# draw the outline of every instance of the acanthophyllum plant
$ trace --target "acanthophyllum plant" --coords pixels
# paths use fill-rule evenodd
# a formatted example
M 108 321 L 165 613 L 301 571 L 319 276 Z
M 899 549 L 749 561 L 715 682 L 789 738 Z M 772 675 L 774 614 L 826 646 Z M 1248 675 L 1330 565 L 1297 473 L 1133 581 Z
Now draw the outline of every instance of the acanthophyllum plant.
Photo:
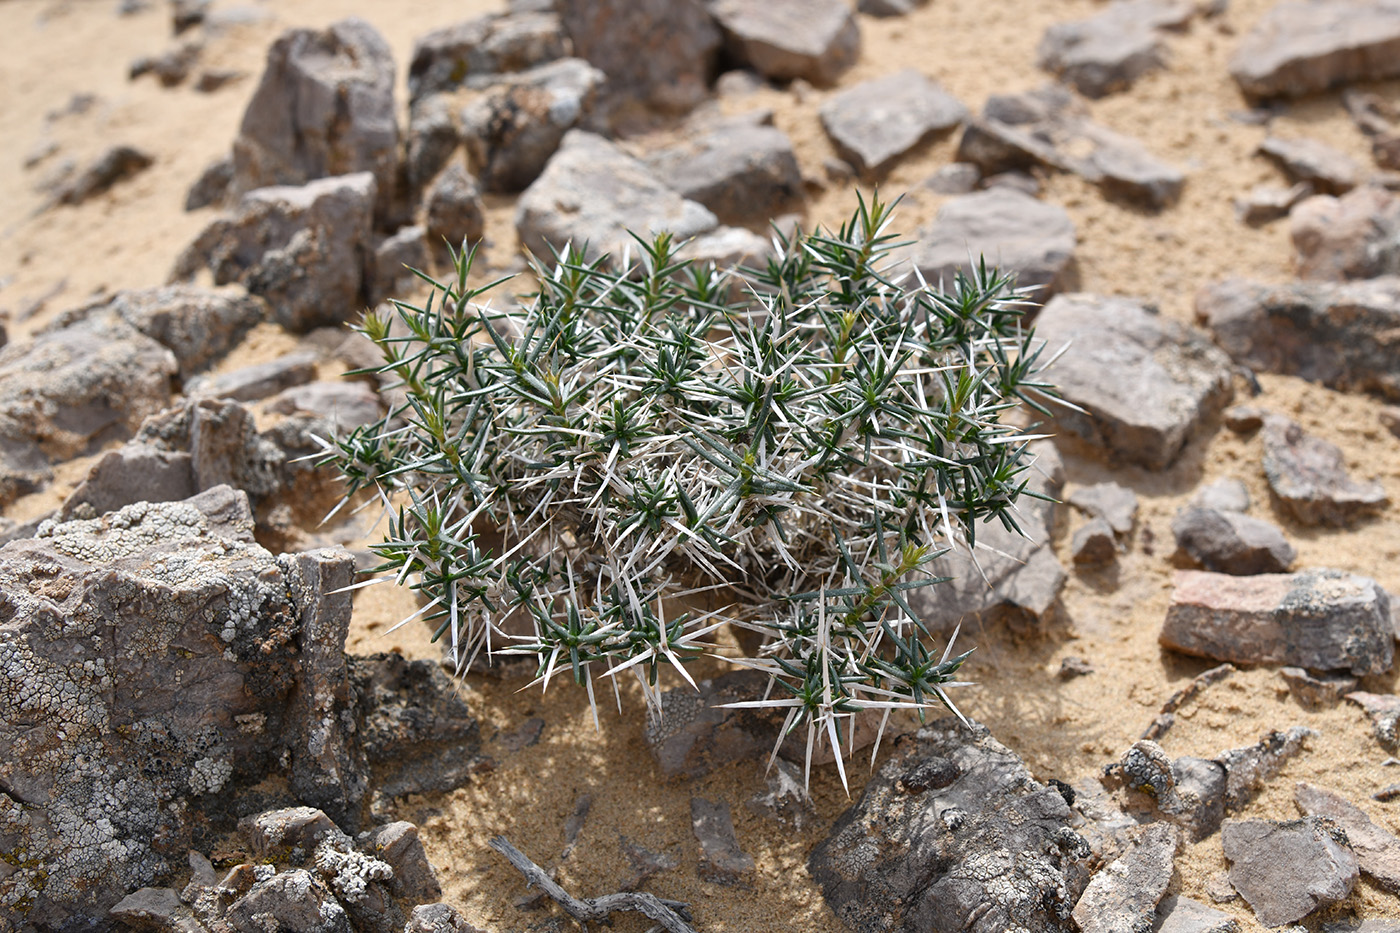
M 774 253 L 763 268 L 724 269 L 682 261 L 670 235 L 640 240 L 635 261 L 594 258 L 572 247 L 533 267 L 539 289 L 516 307 L 494 308 L 482 297 L 501 282 L 468 287 L 474 251 L 454 252 L 455 276 L 431 283 L 427 303 L 392 302 L 392 313 L 369 313 L 360 329 L 379 349 L 405 400 L 385 421 L 337 439 L 327 457 L 343 472 L 351 495 L 370 487 L 390 510 L 389 532 L 375 549 L 397 580 L 419 591 L 459 670 L 482 653 L 533 656 L 543 685 L 562 670 L 586 688 L 596 716 L 595 682 L 634 676 L 653 711 L 660 710 L 658 674 L 710 651 L 717 628 L 734 625 L 756 651 L 730 661 L 768 674 L 769 690 L 751 705 L 787 710 L 783 734 L 806 728 L 809 764 L 814 740 L 842 749 L 849 719 L 860 711 L 954 705 L 947 695 L 966 656 L 940 648 L 909 602 L 910 590 L 939 583 L 929 566 L 947 547 L 975 545 L 977 523 L 993 518 L 1016 530 L 1016 501 L 1027 492 L 1030 432 L 1002 420 L 1018 405 L 1043 413 L 1054 391 L 1040 378 L 1046 362 L 1023 317 L 1031 305 L 1010 278 L 981 265 L 943 287 L 895 270 L 889 208 L 875 199 L 836 231 L 774 236 Z M 685 612 L 702 598 L 719 609 Z

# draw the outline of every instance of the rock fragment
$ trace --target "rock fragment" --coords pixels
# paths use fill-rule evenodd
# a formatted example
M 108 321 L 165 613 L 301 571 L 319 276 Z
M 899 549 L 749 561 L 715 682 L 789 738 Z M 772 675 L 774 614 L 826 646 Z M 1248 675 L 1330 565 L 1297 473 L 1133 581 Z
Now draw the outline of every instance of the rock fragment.
M 680 142 L 645 156 L 645 162 L 661 181 L 679 194 L 706 207 L 726 224 L 762 223 L 795 206 L 801 201 L 803 182 L 792 143 L 784 132 L 747 114 L 700 124 Z
M 1400 275 L 1400 198 L 1377 186 L 1367 185 L 1337 198 L 1321 195 L 1304 200 L 1290 214 L 1290 234 L 1296 253 L 1296 265 L 1300 278 L 1319 281 L 1341 281 Z
M 1309 184 L 1320 193 L 1335 195 L 1345 194 L 1360 183 L 1361 166 L 1348 155 L 1333 147 L 1313 139 L 1269 136 L 1259 146 L 1257 151 L 1275 161 L 1295 182 Z
M 1345 669 L 1359 675 L 1380 673 L 1391 668 L 1394 634 L 1389 617 L 1389 597 L 1373 580 L 1335 570 L 1314 569 L 1292 574 L 1262 574 L 1245 577 L 1199 571 L 1177 571 L 1172 599 L 1159 640 L 1164 646 L 1188 654 L 1239 663 L 1287 665 L 1322 671 Z
M 222 205 L 227 197 L 233 175 L 233 165 L 231 157 L 226 156 L 215 160 L 206 167 L 188 190 L 183 208 L 187 211 L 197 210 L 212 205 Z
M 1244 483 L 1236 478 L 1224 478 L 1199 488 L 1189 503 L 1190 507 L 1219 511 L 1242 513 L 1248 511 L 1250 503 L 1249 493 Z
M 1243 809 L 1282 769 L 1287 762 L 1303 751 L 1306 740 L 1316 737 L 1317 733 L 1305 727 L 1296 726 L 1284 731 L 1274 730 L 1264 736 L 1256 744 L 1222 752 L 1214 759 L 1224 767 L 1226 778 L 1224 805 L 1226 812 L 1237 812 Z
M 855 63 L 860 47 L 859 27 L 848 6 L 841 0 L 708 0 L 708 8 L 721 27 L 731 54 L 766 77 L 777 80 L 803 79 L 819 86 L 828 86 Z
M 1059 77 L 1087 97 L 1098 98 L 1129 86 L 1144 74 L 1164 66 L 1166 55 L 1161 29 L 1183 27 L 1195 13 L 1194 5 L 1178 0 L 1114 0 L 1091 17 L 1080 21 L 1058 23 L 1047 30 L 1037 47 L 1037 65 Z
M 1288 215 L 1295 205 L 1314 193 L 1311 185 L 1301 182 L 1287 189 L 1272 185 L 1256 185 L 1242 197 L 1236 198 L 1234 203 L 1237 215 L 1242 222 L 1251 226 L 1259 226 Z
M 777 739 L 781 722 L 766 710 L 723 708 L 723 704 L 752 700 L 760 696 L 767 682 L 766 676 L 751 671 L 735 671 L 698 682 L 698 690 L 683 687 L 663 692 L 661 715 L 648 722 L 644 735 L 664 776 L 699 777 L 733 761 L 758 758 L 771 752 Z
M 462 86 L 484 88 L 494 83 L 503 75 L 530 69 L 569 55 L 570 43 L 564 34 L 560 17 L 552 11 L 522 11 L 484 16 L 431 31 L 415 40 L 408 73 L 410 103 L 414 108 L 431 95 L 455 90 Z
M 1394 893 L 1400 892 L 1400 838 L 1375 823 L 1364 811 L 1334 792 L 1299 781 L 1295 787 L 1295 802 L 1305 816 L 1329 818 L 1342 828 L 1356 857 L 1360 870 L 1387 891 Z
M 1291 567 L 1297 552 L 1274 524 L 1236 512 L 1197 507 L 1183 509 L 1172 520 L 1172 531 L 1178 546 L 1208 571 L 1239 575 L 1285 572 Z
M 414 287 L 418 280 L 411 270 L 416 269 L 422 271 L 427 269 L 429 255 L 426 229 L 418 225 L 403 226 L 392 235 L 379 240 L 375 247 L 372 260 L 367 264 L 365 289 L 369 305 L 376 306 Z
M 56 203 L 75 206 L 110 190 L 118 183 L 133 177 L 155 164 L 154 156 L 128 145 L 117 145 L 108 149 L 74 177 L 57 188 L 54 193 Z
M 452 905 L 442 903 L 420 905 L 414 908 L 402 933 L 485 933 L 467 922 Z
M 1304 432 L 1300 425 L 1279 415 L 1266 420 L 1263 432 L 1263 467 L 1273 492 L 1295 518 L 1305 525 L 1343 526 L 1383 509 L 1390 502 L 1384 488 L 1377 482 L 1357 482 L 1349 476 L 1341 450 L 1334 444 Z
M 1099 565 L 1113 561 L 1118 555 L 1118 546 L 1114 530 L 1105 519 L 1096 517 L 1081 526 L 1074 534 L 1071 545 L 1074 562 L 1078 564 Z
M 859 0 L 857 7 L 858 11 L 863 14 L 880 18 L 886 18 L 906 15 L 925 5 L 929 0 Z
M 287 415 L 310 414 L 329 420 L 343 430 L 348 430 L 378 421 L 383 416 L 383 405 L 378 394 L 364 382 L 338 381 L 317 381 L 289 388 L 279 393 L 267 403 L 266 409 L 271 412 Z
M 1293 696 L 1306 709 L 1322 709 L 1336 706 L 1345 695 L 1355 691 L 1359 682 L 1356 677 L 1342 674 L 1328 674 L 1314 675 L 1304 669 L 1295 667 L 1283 667 L 1279 672 Z
M 938 84 L 914 69 L 905 69 L 882 78 L 866 81 L 834 94 L 823 103 L 820 113 L 823 127 L 841 155 L 862 175 L 872 178 L 880 176 L 901 157 L 937 133 L 956 127 L 968 116 L 967 108 Z
M 1108 933 L 1112 931 L 1146 929 L 1152 923 L 1158 903 L 1170 882 L 1179 838 L 1177 829 L 1169 823 L 1156 823 L 1148 826 L 1139 839 L 1121 856 L 1093 875 L 1074 908 L 1073 917 L 1082 933 Z
M 462 165 L 455 163 L 448 166 L 436 179 L 424 196 L 424 208 L 428 247 L 437 257 L 440 264 L 446 264 L 448 246 L 455 250 L 474 246 L 481 241 L 485 233 L 485 220 L 480 187 L 477 181 Z
M 1169 895 L 1159 903 L 1152 933 L 1237 933 L 1238 923 L 1229 915 L 1192 899 L 1179 895 Z
M 735 833 L 728 803 L 722 801 L 715 803 L 699 797 L 691 797 L 691 818 L 692 828 L 700 847 L 699 873 L 702 880 L 728 886 L 752 884 L 750 878 L 756 868 L 754 860 L 740 849 Z
M 1297 97 L 1356 81 L 1380 79 L 1400 74 L 1400 6 L 1390 0 L 1285 0 L 1274 5 L 1239 42 L 1229 62 L 1229 71 L 1245 94 L 1254 98 Z
M 1347 836 L 1332 821 L 1315 816 L 1299 820 L 1283 822 L 1266 820 L 1228 820 L 1222 828 L 1222 842 L 1226 858 L 1231 862 L 1229 881 L 1248 902 L 1262 925 L 1273 927 L 1303 919 L 1319 908 L 1341 901 L 1349 895 L 1358 877 L 1357 858 L 1347 843 Z
M 187 394 L 192 397 L 226 398 L 241 401 L 256 401 L 268 398 L 292 387 L 303 385 L 315 379 L 317 357 L 312 351 L 298 351 L 278 358 L 192 381 L 186 388 Z
M 1138 500 L 1134 490 L 1113 482 L 1106 482 L 1080 487 L 1069 495 L 1066 501 L 1075 508 L 1089 516 L 1104 519 L 1116 536 L 1124 536 L 1131 533 L 1138 508 Z
M 1357 691 L 1346 695 L 1346 700 L 1361 706 L 1371 721 L 1374 733 L 1378 741 L 1387 749 L 1393 751 L 1400 749 L 1400 696 L 1377 694 L 1364 691 Z
M 198 42 L 184 42 L 157 55 L 143 56 L 133 61 L 128 70 L 129 79 L 134 80 L 147 74 L 153 74 L 163 87 L 174 87 L 184 82 L 197 62 L 203 50 L 202 44 Z
M 434 93 L 415 101 L 410 107 L 404 166 L 410 196 L 416 200 L 424 189 L 451 160 L 460 144 L 459 111 L 454 105 L 450 93 Z

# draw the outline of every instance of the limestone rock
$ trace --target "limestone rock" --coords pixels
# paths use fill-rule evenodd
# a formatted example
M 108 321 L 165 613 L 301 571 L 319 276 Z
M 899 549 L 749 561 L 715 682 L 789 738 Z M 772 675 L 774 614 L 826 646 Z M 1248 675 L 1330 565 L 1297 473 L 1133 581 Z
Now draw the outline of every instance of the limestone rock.
M 1345 695 L 1347 700 L 1362 707 L 1371 721 L 1374 734 L 1382 746 L 1392 751 L 1400 750 L 1400 697 L 1393 695 L 1376 694 L 1363 691 L 1357 691 Z
M 376 306 L 415 287 L 419 281 L 411 270 L 416 269 L 422 271 L 428 269 L 428 253 L 427 234 L 424 226 L 411 225 L 402 227 L 392 235 L 379 240 L 374 249 L 373 259 L 366 266 L 365 290 L 369 305 Z
M 708 0 L 708 8 L 722 29 L 731 53 L 765 77 L 778 80 L 801 78 L 819 86 L 828 86 L 855 63 L 860 49 L 859 27 L 848 6 L 841 0 Z
M 935 134 L 955 127 L 968 116 L 967 108 L 938 84 L 915 69 L 905 69 L 884 77 L 863 82 L 834 94 L 823 103 L 820 113 L 823 127 L 841 155 L 866 177 L 878 177 L 904 155 Z
M 1272 927 L 1301 920 L 1317 909 L 1340 901 L 1350 893 L 1358 877 L 1357 860 L 1347 842 L 1347 836 L 1329 819 L 1313 817 L 1285 822 L 1262 820 L 1229 820 L 1222 826 L 1222 842 L 1226 858 L 1231 862 L 1229 880 L 1252 907 L 1261 924 Z
M 1229 64 L 1231 74 L 1247 96 L 1262 98 L 1279 96 L 1296 97 L 1355 81 L 1380 79 L 1400 74 L 1400 6 L 1392 0 L 1285 0 L 1274 5 L 1239 42 Z
M 1259 226 L 1288 215 L 1294 206 L 1314 193 L 1312 185 L 1301 182 L 1289 188 L 1263 184 L 1254 186 L 1242 197 L 1236 198 L 1234 202 L 1237 215 L 1242 222 L 1251 226 Z
M 1321 709 L 1336 706 L 1345 695 L 1355 691 L 1359 682 L 1356 677 L 1343 674 L 1327 673 L 1316 676 L 1301 668 L 1293 667 L 1283 667 L 1279 672 L 1295 699 L 1306 709 Z
M 404 166 L 410 197 L 417 199 L 430 182 L 450 161 L 460 145 L 459 113 L 448 93 L 433 93 L 415 101 L 410 107 Z
M 328 420 L 344 431 L 377 421 L 383 416 L 383 405 L 378 394 L 364 382 L 338 381 L 318 381 L 286 389 L 267 402 L 266 410 L 283 415 L 308 414 Z
M 233 176 L 233 164 L 231 156 L 224 156 L 208 164 L 187 192 L 184 207 L 187 212 L 214 205 L 221 206 L 227 199 Z
M 1298 424 L 1280 416 L 1273 416 L 1266 420 L 1263 432 L 1263 467 L 1272 491 L 1299 522 L 1309 525 L 1343 526 L 1357 519 L 1373 514 L 1386 506 L 1389 501 L 1384 489 L 1378 482 L 1357 482 L 1349 476 L 1341 450 L 1326 440 L 1307 434 Z

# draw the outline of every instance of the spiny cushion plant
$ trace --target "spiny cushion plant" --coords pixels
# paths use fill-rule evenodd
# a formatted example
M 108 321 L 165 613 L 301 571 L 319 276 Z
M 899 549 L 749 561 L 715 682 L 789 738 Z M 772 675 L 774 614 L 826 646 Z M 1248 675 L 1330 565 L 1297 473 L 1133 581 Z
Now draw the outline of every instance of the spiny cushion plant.
M 845 724 L 859 710 L 953 706 L 946 693 L 966 655 L 939 654 L 907 598 L 910 589 L 937 583 L 929 564 L 949 546 L 974 546 L 977 523 L 994 518 L 1015 530 L 1015 503 L 1027 490 L 1030 432 L 1002 421 L 1018 404 L 1043 413 L 1053 390 L 1039 378 L 1046 361 L 1023 317 L 1030 304 L 1009 278 L 980 265 L 942 290 L 911 273 L 892 274 L 890 209 L 876 198 L 837 231 L 774 237 L 775 253 L 763 268 L 722 270 L 677 259 L 679 245 L 665 233 L 640 244 L 635 262 L 594 259 L 572 247 L 533 268 L 540 287 L 517 308 L 494 309 L 481 298 L 500 283 L 468 287 L 474 251 L 455 252 L 455 277 L 431 282 L 431 297 L 421 306 L 395 300 L 390 313 L 369 313 L 360 328 L 379 348 L 406 401 L 383 422 L 337 439 L 327 458 L 342 470 L 352 494 L 370 486 L 391 510 L 390 532 L 375 549 L 398 580 L 419 589 L 460 670 L 480 652 L 533 655 L 543 684 L 563 667 L 594 696 L 594 679 L 633 672 L 652 708 L 659 708 L 658 674 L 714 648 L 708 637 L 724 623 L 750 631 L 756 654 L 731 660 L 769 675 L 769 691 L 750 705 L 786 709 L 784 734 L 805 726 L 809 759 L 814 738 L 841 748 Z M 702 594 L 721 609 L 679 614 Z M 503 621 L 527 622 L 528 636 L 507 637 Z

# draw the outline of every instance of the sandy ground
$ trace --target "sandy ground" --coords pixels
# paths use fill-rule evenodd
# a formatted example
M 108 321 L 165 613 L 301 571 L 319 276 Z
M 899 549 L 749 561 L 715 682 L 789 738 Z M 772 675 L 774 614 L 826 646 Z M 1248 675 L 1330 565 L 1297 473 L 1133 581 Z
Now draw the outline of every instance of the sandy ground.
M 182 211 L 185 192 L 206 164 L 227 151 L 270 42 L 288 25 L 318 26 L 355 13 L 382 30 L 404 70 L 414 36 L 497 7 L 483 0 L 421 0 L 407 13 L 368 1 L 297 0 L 236 8 L 244 14 L 209 38 L 202 65 L 244 71 L 246 78 L 210 95 L 125 77 L 129 61 L 171 44 L 165 6 L 118 17 L 116 0 L 0 0 L 0 305 L 13 341 L 95 293 L 163 283 L 177 253 L 214 214 Z M 485 845 L 501 832 L 541 863 L 553 864 L 563 845 L 563 823 L 585 792 L 594 801 L 574 854 L 559 869 L 559 880 L 581 896 L 612 892 L 632 874 L 620 850 L 623 837 L 676 855 L 680 866 L 650 881 L 650 891 L 692 903 L 698 929 L 709 931 L 839 930 L 804 868 L 806 855 L 849 801 L 831 767 L 816 770 L 812 783 L 819 818 L 802 832 L 786 829 L 744 806 L 763 786 L 761 762 L 736 765 L 691 782 L 663 782 L 642 742 L 641 700 L 624 690 L 624 716 L 606 708 L 596 730 L 582 692 L 562 685 L 544 696 L 515 682 L 473 677 L 462 687 L 480 718 L 495 768 L 456 793 L 407 799 L 397 812 L 421 826 L 449 899 L 474 923 L 494 931 L 570 928 L 551 907 L 524 913 L 513 904 L 525 892 L 520 877 Z M 1130 548 L 1111 571 L 1073 571 L 1060 608 L 1040 636 L 1015 638 L 1001 631 L 964 631 L 978 650 L 965 670 L 979 685 L 961 692 L 962 707 L 1021 755 L 1038 777 L 1073 781 L 1114 760 L 1142 733 L 1169 695 L 1212 664 L 1167 653 L 1157 643 L 1174 569 L 1170 518 L 1200 484 L 1233 475 L 1247 483 L 1256 515 L 1279 523 L 1299 550 L 1298 567 L 1330 566 L 1371 576 L 1400 593 L 1400 527 L 1391 511 L 1345 531 L 1298 527 L 1273 507 L 1259 464 L 1259 441 L 1210 425 L 1166 473 L 1108 466 L 1067 445 L 1068 488 L 1112 479 L 1136 489 L 1142 505 Z M 1195 291 L 1222 275 L 1282 280 L 1292 275 L 1286 221 L 1252 229 L 1237 222 L 1230 200 L 1256 183 L 1284 181 L 1275 167 L 1251 153 L 1266 131 L 1231 118 L 1247 108 L 1225 69 L 1236 40 L 1270 5 L 1270 0 L 1233 0 L 1227 13 L 1170 37 L 1171 64 L 1122 94 L 1088 104 L 1094 117 L 1189 170 L 1181 203 L 1159 214 L 1106 200 L 1092 187 L 1070 176 L 1046 177 L 1042 197 L 1068 209 L 1078 229 L 1077 276 L 1082 290 L 1144 297 L 1175 319 L 1190 320 Z M 1376 804 L 1369 795 L 1400 778 L 1354 706 L 1309 713 L 1292 701 L 1276 671 L 1243 671 L 1186 706 L 1162 743 L 1171 755 L 1210 755 L 1255 741 L 1270 729 L 1306 724 L 1320 733 L 1243 815 L 1291 819 L 1293 782 L 1301 779 L 1337 789 L 1389 829 L 1400 832 L 1400 803 Z M 1045 79 L 1034 67 L 1034 47 L 1048 24 L 1093 13 L 1091 0 L 937 0 L 904 20 L 862 20 L 863 55 L 842 86 L 911 66 L 930 75 L 975 110 L 990 93 L 1030 89 Z M 1400 499 L 1400 442 L 1377 424 L 1380 402 L 1266 375 L 1258 403 L 1282 411 L 1343 448 L 1353 474 L 1379 480 Z M 751 890 L 699 883 L 688 809 L 692 795 L 729 801 L 741 844 L 760 866 Z M 79 164 L 118 141 L 155 154 L 155 168 L 80 207 L 45 210 L 39 183 L 68 158 Z M 805 176 L 823 180 L 832 151 L 816 117 L 827 91 L 798 87 L 724 99 L 727 111 L 769 106 L 798 149 Z M 384 633 L 413 608 L 407 594 L 378 586 L 358 596 L 350 650 L 437 657 L 419 624 Z M 932 143 L 899 165 L 880 187 L 886 196 L 908 191 L 900 216 L 905 231 L 932 217 L 943 199 L 919 184 L 953 156 L 955 137 Z M 1291 106 L 1273 125 L 1275 133 L 1318 137 L 1369 164 L 1369 151 L 1333 94 Z M 1218 835 L 1181 853 L 1171 889 L 1208 902 L 1206 879 L 1226 867 Z M 1400 916 L 1400 901 L 1363 880 L 1348 901 L 1307 923 L 1342 917 Z M 838 223 L 856 203 L 850 184 L 834 179 L 809 199 L 809 220 Z M 5 514 L 20 521 L 43 513 L 84 475 L 85 463 L 60 468 L 54 489 L 15 504 Z M 490 209 L 488 261 L 508 267 L 517 250 L 503 199 Z M 281 355 L 294 341 L 262 327 L 220 369 Z M 547 721 L 539 744 L 511 753 L 501 739 L 532 715 Z M 1064 683 L 1055 674 L 1067 655 L 1089 659 L 1095 673 Z M 1055 538 L 1064 565 L 1077 517 L 1067 516 Z M 1238 900 L 1221 906 L 1247 930 L 1261 929 Z M 1367 679 L 1364 690 L 1395 692 L 1394 675 Z M 618 919 L 618 933 L 646 930 L 640 919 Z M 856 767 L 851 790 L 857 797 L 868 770 Z M 1374 88 L 1395 97 L 1400 82 Z M 71 103 L 93 94 L 87 110 Z

